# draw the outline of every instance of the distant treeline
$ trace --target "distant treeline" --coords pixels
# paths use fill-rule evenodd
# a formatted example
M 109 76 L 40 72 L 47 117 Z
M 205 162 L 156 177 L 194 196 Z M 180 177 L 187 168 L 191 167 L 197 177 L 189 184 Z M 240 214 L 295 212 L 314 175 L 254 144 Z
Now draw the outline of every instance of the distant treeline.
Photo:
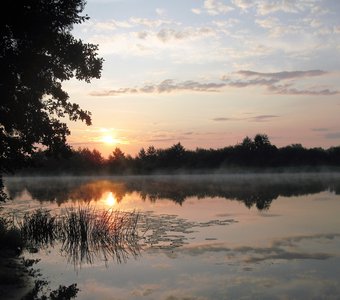
M 253 138 L 245 137 L 241 143 L 218 149 L 205 149 L 187 150 L 179 143 L 164 149 L 157 149 L 152 145 L 146 149 L 142 148 L 136 156 L 127 155 L 119 148 L 115 148 L 108 158 L 104 158 L 99 151 L 86 148 L 73 149 L 67 156 L 57 157 L 49 155 L 43 151 L 39 151 L 32 156 L 30 166 L 17 173 L 21 175 L 30 175 L 37 173 L 44 175 L 69 174 L 74 175 L 102 175 L 141 174 L 170 174 L 178 172 L 195 173 L 249 171 L 263 171 L 267 170 L 286 171 L 316 171 L 331 170 L 340 171 L 340 146 L 327 149 L 319 148 L 305 148 L 300 144 L 294 144 L 279 148 L 272 144 L 266 134 L 258 134 Z

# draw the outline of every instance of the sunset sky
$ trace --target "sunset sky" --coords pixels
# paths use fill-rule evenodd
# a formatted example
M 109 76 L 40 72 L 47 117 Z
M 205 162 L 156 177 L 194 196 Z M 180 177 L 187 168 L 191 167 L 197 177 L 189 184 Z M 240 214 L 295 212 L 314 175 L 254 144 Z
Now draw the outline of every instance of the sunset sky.
M 280 147 L 294 143 L 300 143 L 306 147 L 340 146 L 340 0 L 231 0 L 227 1 L 215 0 L 88 0 L 84 13 L 89 15 L 90 20 L 74 28 L 73 34 L 84 41 L 99 44 L 99 55 L 104 58 L 102 77 L 88 84 L 74 80 L 66 82 L 64 86 L 72 101 L 80 104 L 82 108 L 92 112 L 93 125 L 89 127 L 80 122 L 68 122 L 72 133 L 68 140 L 74 148 L 83 147 L 96 148 L 106 156 L 116 147 L 134 156 L 143 147 L 166 148 L 180 141 L 186 149 L 205 148 L 219 148 L 241 142 L 246 135 L 252 137 L 257 133 L 267 133 L 272 143 Z

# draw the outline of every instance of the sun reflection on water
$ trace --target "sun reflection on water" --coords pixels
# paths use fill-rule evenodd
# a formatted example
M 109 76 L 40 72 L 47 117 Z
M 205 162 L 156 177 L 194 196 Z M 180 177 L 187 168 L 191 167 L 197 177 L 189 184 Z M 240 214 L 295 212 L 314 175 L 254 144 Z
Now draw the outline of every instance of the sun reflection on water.
M 109 192 L 107 196 L 106 197 L 105 202 L 107 206 L 111 207 L 115 206 L 115 205 L 117 202 L 116 198 L 114 197 L 112 192 Z

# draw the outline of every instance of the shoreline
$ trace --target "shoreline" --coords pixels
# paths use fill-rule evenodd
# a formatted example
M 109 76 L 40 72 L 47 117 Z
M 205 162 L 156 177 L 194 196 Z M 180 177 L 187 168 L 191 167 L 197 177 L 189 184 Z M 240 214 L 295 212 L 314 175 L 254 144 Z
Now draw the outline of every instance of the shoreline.
M 12 300 L 20 300 L 28 294 L 34 287 L 34 283 L 32 278 L 29 273 L 28 268 L 24 264 L 21 257 L 14 257 L 8 253 L 0 253 L 0 292 L 1 296 L 5 299 Z

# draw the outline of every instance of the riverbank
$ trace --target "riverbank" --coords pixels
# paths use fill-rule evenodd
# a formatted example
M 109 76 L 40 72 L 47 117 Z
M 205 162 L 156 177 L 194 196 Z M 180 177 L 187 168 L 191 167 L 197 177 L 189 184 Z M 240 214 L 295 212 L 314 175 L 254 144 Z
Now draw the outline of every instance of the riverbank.
M 0 251 L 0 294 L 3 299 L 14 300 L 18 299 L 19 300 L 21 299 L 31 291 L 34 286 L 32 278 L 29 274 L 29 270 L 24 264 L 22 258 L 16 257 L 12 253 L 8 251 Z

